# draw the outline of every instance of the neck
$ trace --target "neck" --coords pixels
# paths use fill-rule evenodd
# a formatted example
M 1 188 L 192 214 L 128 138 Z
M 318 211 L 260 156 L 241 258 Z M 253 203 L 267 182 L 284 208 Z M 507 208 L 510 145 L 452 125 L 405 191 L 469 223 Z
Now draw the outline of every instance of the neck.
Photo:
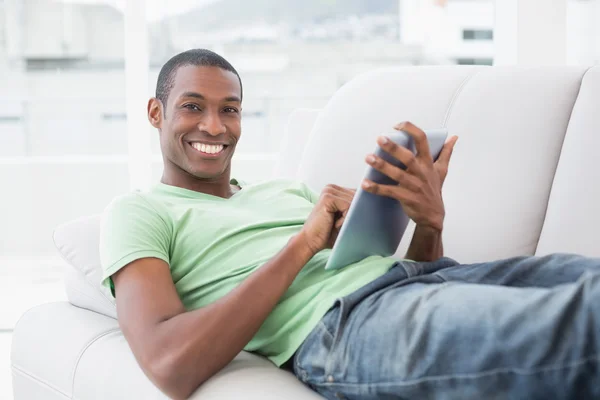
M 229 198 L 234 194 L 230 182 L 230 168 L 228 167 L 219 177 L 211 179 L 201 179 L 181 170 L 176 172 L 165 169 L 161 181 L 163 183 L 169 185 L 203 193 L 223 198 Z

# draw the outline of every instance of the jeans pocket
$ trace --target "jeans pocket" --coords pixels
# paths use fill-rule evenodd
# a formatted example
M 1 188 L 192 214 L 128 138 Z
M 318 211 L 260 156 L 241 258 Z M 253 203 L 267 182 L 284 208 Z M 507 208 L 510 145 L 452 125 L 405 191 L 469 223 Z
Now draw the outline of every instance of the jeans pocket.
M 299 379 L 309 386 L 325 382 L 328 374 L 328 368 L 332 351 L 336 337 L 335 322 L 337 318 L 339 306 L 336 304 L 319 322 L 300 347 L 295 355 L 294 372 Z

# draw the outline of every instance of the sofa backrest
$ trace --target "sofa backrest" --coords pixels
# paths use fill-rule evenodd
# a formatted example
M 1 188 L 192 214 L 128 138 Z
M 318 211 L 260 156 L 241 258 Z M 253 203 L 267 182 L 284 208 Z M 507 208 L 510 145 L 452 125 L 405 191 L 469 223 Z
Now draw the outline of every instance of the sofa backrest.
M 573 67 L 406 67 L 386 68 L 364 74 L 350 82 L 338 91 L 322 111 L 310 135 L 297 176 L 318 191 L 328 182 L 357 188 L 365 170 L 364 156 L 373 150 L 376 136 L 390 130 L 395 123 L 408 120 L 425 129 L 445 128 L 459 136 L 444 189 L 447 216 L 444 238 L 446 253 L 462 262 L 473 262 L 535 253 L 544 222 L 549 197 L 563 143 L 587 68 Z M 575 116 L 585 122 L 571 123 L 569 135 L 583 134 L 592 115 L 581 116 L 577 114 L 594 114 L 591 106 L 581 106 Z M 409 228 L 398 252 L 401 257 L 408 246 L 411 232 Z M 596 110 L 600 110 L 598 100 L 590 99 Z M 596 71 L 590 71 L 587 78 L 593 78 Z M 589 206 L 587 214 L 598 211 Z M 582 90 L 582 95 L 595 89 Z M 565 168 L 572 160 L 564 160 Z
M 282 139 L 276 164 L 272 172 L 274 178 L 296 179 L 298 172 L 298 167 L 302 159 L 303 153 L 311 131 L 319 115 L 321 110 L 315 109 L 302 108 L 294 110 L 289 116 L 285 129 L 285 134 Z
M 585 74 L 578 97 L 572 112 L 553 183 L 546 215 L 536 254 L 540 255 L 556 252 L 566 252 L 583 254 L 600 258 L 600 84 L 600 67 L 594 67 Z

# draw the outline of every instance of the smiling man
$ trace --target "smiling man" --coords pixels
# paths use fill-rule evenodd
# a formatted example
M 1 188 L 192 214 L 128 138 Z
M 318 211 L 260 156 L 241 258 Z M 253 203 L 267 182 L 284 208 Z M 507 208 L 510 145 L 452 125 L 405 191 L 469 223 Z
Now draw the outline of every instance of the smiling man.
M 175 399 L 184 399 L 227 364 L 243 349 L 265 356 L 278 366 L 291 368 L 299 379 L 327 398 L 377 399 L 384 398 L 464 399 L 517 398 L 599 398 L 600 308 L 600 260 L 570 255 L 554 255 L 542 258 L 525 257 L 465 266 L 443 256 L 442 233 L 445 214 L 441 191 L 456 138 L 451 138 L 434 164 L 423 131 L 408 122 L 396 126 L 414 137 L 417 155 L 382 138 L 377 139 L 382 148 L 409 167 L 405 172 L 368 153 L 364 160 L 401 184 L 387 187 L 363 181 L 364 190 L 397 199 L 417 226 L 405 261 L 373 256 L 335 272 L 323 270 L 355 191 L 330 185 L 318 196 L 302 183 L 279 180 L 247 184 L 231 178 L 231 160 L 241 135 L 242 83 L 236 70 L 220 56 L 207 50 L 191 50 L 175 56 L 163 66 L 158 78 L 156 96 L 148 102 L 148 120 L 158 130 L 164 163 L 164 176 L 150 191 L 129 193 L 112 201 L 103 218 L 100 251 L 104 272 L 103 281 L 115 295 L 120 326 L 141 368 L 160 390 Z
M 216 60 L 202 68 L 192 64 L 181 63 L 181 59 L 193 57 L 193 53 L 188 53 L 167 63 L 161 72 L 158 80 L 156 98 L 149 100 L 148 113 L 151 124 L 160 131 L 160 141 L 165 167 L 162 182 L 169 185 L 191 189 L 206 192 L 206 187 L 211 187 L 207 193 L 226 198 L 228 194 L 221 191 L 229 186 L 222 181 L 229 179 L 230 174 L 231 160 L 241 133 L 241 117 L 242 87 L 241 80 L 231 65 L 224 60 Z M 201 121 L 203 129 L 198 128 Z M 169 104 L 173 106 L 167 110 Z M 211 59 L 205 55 L 206 60 Z

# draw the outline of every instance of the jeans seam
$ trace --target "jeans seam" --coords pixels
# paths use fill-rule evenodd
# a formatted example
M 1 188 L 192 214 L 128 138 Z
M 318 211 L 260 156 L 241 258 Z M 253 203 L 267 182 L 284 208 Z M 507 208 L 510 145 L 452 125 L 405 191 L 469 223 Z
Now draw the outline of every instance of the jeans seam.
M 302 382 L 306 382 L 307 376 L 308 375 L 305 369 L 300 366 L 299 357 L 297 356 L 301 353 L 297 353 L 294 362 L 295 366 L 294 370 L 295 374 Z M 302 347 L 299 348 L 302 349 Z
M 409 279 L 415 276 L 416 276 L 420 275 L 421 270 L 419 262 L 399 262 L 399 264 L 404 270 L 406 275 L 406 279 Z
M 296 361 L 295 364 L 295 368 L 294 373 L 298 379 L 300 379 L 302 382 L 307 383 L 308 375 L 307 371 L 300 366 L 299 362 Z
M 342 331 L 342 324 L 346 325 L 345 324 L 344 317 L 345 309 L 343 300 L 342 298 L 337 306 L 338 308 L 338 312 L 336 316 L 334 325 L 335 329 L 333 334 L 327 329 L 325 329 L 327 333 L 331 335 L 332 337 L 331 345 L 324 363 L 324 369 L 325 377 L 329 376 L 334 369 L 334 365 L 337 365 L 337 361 L 336 358 L 338 345 L 341 339 Z M 326 328 L 326 324 L 323 324 L 323 327 Z
M 443 275 L 438 272 L 433 273 L 433 275 L 437 277 L 443 281 L 440 283 L 449 283 L 451 282 L 447 280 Z
M 335 335 L 332 333 L 324 322 L 322 318 L 319 322 L 319 325 L 321 325 L 321 329 L 323 329 L 326 334 L 329 335 L 330 338 L 333 344 L 334 338 L 335 340 Z
M 581 366 L 591 361 L 600 361 L 600 355 L 593 355 L 595 356 L 586 357 L 576 361 L 562 365 L 554 365 L 535 368 L 529 370 L 525 370 L 521 368 L 498 368 L 480 373 L 444 375 L 432 377 L 427 377 L 401 382 L 385 382 L 367 383 L 323 382 L 322 385 L 327 386 L 344 386 L 361 387 L 366 386 L 370 387 L 387 386 L 398 386 L 402 387 L 406 386 L 417 385 L 429 382 L 436 382 L 455 379 L 466 380 L 470 379 L 473 380 L 478 379 L 496 374 L 511 374 L 528 376 L 545 372 L 549 372 Z

